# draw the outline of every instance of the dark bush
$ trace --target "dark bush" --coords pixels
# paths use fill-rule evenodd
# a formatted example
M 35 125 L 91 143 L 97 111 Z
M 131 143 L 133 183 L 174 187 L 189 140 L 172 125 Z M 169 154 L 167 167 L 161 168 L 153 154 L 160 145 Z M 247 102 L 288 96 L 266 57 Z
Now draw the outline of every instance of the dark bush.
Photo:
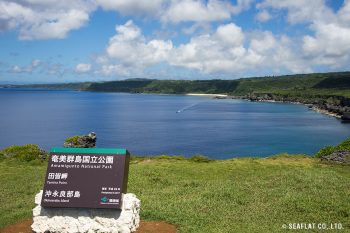
M 197 162 L 209 162 L 212 160 L 207 157 L 202 155 L 194 155 L 193 157 L 189 158 L 190 161 Z

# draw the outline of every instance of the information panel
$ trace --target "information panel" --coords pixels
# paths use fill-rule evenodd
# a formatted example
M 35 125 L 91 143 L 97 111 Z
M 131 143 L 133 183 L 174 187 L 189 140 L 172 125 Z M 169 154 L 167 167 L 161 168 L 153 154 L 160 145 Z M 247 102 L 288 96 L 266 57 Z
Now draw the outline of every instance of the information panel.
M 46 175 L 41 205 L 44 207 L 64 207 L 87 208 L 109 208 L 120 209 L 122 202 L 122 194 L 127 192 L 127 183 L 130 157 L 129 152 L 125 149 L 84 148 L 52 148 L 50 152 L 48 167 Z

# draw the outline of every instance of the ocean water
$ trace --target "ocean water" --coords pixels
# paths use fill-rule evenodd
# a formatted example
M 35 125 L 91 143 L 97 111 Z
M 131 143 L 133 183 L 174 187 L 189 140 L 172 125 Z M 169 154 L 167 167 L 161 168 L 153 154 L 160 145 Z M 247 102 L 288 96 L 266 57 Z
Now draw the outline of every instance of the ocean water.
M 79 134 L 85 134 L 92 131 L 97 132 L 97 147 L 109 147 L 126 148 L 134 155 L 180 155 L 189 156 L 200 154 L 213 158 L 220 159 L 247 156 L 254 156 L 263 157 L 284 152 L 293 153 L 313 154 L 326 145 L 335 145 L 350 136 L 350 124 L 345 124 L 335 118 L 314 112 L 302 105 L 279 103 L 259 103 L 240 100 L 216 100 L 206 97 L 191 96 L 85 92 L 58 90 L 8 89 L 0 89 L 0 149 L 14 144 L 18 145 L 32 143 L 37 144 L 46 149 L 62 146 L 65 138 Z

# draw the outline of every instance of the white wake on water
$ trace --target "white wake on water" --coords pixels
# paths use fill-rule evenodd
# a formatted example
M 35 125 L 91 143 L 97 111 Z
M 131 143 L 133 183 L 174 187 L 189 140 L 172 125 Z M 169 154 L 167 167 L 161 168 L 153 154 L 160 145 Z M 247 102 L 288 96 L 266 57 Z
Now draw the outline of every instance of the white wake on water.
M 176 113 L 180 113 L 185 111 L 195 106 L 200 104 L 201 102 L 197 103 L 195 103 L 180 109 L 176 111 Z

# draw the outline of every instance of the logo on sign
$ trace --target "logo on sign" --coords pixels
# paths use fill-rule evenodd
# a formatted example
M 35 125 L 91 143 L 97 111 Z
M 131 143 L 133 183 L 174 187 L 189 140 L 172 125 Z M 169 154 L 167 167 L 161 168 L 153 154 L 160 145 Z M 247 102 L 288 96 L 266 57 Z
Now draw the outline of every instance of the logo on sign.
M 108 198 L 104 196 L 104 197 L 101 198 L 101 200 L 104 204 L 105 203 L 108 201 Z

